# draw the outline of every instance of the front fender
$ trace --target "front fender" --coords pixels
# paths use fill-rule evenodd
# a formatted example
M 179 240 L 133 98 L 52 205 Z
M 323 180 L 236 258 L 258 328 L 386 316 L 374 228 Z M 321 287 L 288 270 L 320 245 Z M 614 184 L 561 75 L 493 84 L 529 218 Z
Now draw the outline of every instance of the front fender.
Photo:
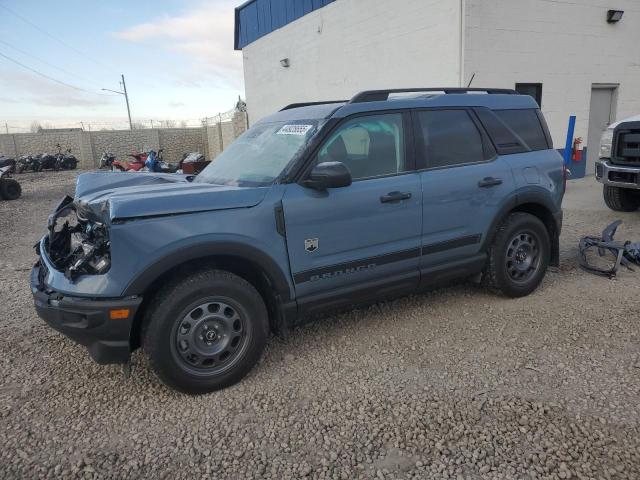
M 214 256 L 237 256 L 253 263 L 263 270 L 281 298 L 283 302 L 289 302 L 293 297 L 293 291 L 292 286 L 288 280 L 288 274 L 279 263 L 266 252 L 266 248 L 261 248 L 254 245 L 250 245 L 241 239 L 230 237 L 220 239 L 220 235 L 193 238 L 171 245 L 162 252 L 157 252 L 154 262 L 144 267 L 126 287 L 123 296 L 140 295 L 158 278 L 173 269 L 187 262 Z

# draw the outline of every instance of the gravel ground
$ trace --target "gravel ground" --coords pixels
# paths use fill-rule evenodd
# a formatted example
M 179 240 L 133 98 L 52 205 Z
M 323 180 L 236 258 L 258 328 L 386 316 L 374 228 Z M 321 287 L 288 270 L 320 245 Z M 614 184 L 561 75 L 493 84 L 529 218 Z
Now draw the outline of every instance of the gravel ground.
M 286 340 L 272 338 L 262 361 L 243 382 L 222 392 L 193 398 L 168 390 L 153 376 L 143 355 L 135 353 L 133 375 L 126 379 L 119 367 L 95 365 L 83 349 L 45 326 L 34 313 L 28 285 L 28 271 L 35 258 L 31 246 L 43 232 L 47 215 L 64 193 L 73 191 L 74 172 L 18 175 L 25 193 L 21 201 L 0 202 L 0 447 L 0 478 L 300 478 L 389 478 L 518 479 L 550 478 L 640 479 L 640 356 L 638 315 L 640 311 L 640 273 L 622 272 L 615 281 L 588 275 L 576 266 L 578 236 L 598 232 L 616 216 L 624 220 L 618 238 L 640 240 L 640 214 L 615 214 L 604 207 L 599 186 L 592 179 L 571 181 L 565 203 L 565 226 L 562 237 L 561 267 L 552 269 L 539 290 L 527 298 L 512 300 L 494 296 L 473 285 L 458 285 L 325 319 L 294 331 Z

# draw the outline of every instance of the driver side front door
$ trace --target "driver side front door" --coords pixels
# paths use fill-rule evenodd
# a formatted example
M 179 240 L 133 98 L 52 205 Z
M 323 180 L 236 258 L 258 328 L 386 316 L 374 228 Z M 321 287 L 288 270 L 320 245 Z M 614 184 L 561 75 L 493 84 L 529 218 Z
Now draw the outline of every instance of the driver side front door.
M 412 290 L 418 286 L 422 222 L 422 195 L 420 177 L 413 169 L 413 158 L 407 155 L 406 145 L 411 121 L 409 115 L 401 113 L 382 113 L 347 119 L 335 129 L 320 149 L 315 162 L 339 161 L 345 164 L 352 174 L 352 184 L 347 187 L 316 190 L 297 184 L 287 185 L 283 200 L 287 245 L 291 269 L 300 311 L 306 314 L 318 309 L 358 302 L 373 297 L 378 298 Z

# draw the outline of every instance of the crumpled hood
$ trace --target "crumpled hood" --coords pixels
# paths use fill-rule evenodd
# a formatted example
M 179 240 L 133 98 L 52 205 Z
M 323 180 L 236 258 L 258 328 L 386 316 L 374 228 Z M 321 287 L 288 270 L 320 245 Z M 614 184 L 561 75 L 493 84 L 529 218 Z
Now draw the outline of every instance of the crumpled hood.
M 186 176 L 171 174 L 161 174 L 114 172 L 94 172 L 80 175 L 77 181 L 75 201 L 83 207 L 87 207 L 97 215 L 105 220 L 127 219 L 144 217 L 190 213 L 256 206 L 262 200 L 268 191 L 268 187 L 245 188 L 189 182 Z

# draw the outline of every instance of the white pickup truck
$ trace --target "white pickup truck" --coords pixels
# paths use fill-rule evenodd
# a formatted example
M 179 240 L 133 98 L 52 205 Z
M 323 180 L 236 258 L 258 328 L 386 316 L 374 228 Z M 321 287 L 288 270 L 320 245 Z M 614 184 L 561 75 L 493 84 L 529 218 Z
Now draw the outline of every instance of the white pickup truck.
M 640 205 L 640 114 L 611 124 L 603 134 L 601 140 L 599 158 L 596 162 L 595 171 L 597 180 L 604 185 L 603 192 L 605 203 L 611 210 L 628 212 L 637 210 Z

